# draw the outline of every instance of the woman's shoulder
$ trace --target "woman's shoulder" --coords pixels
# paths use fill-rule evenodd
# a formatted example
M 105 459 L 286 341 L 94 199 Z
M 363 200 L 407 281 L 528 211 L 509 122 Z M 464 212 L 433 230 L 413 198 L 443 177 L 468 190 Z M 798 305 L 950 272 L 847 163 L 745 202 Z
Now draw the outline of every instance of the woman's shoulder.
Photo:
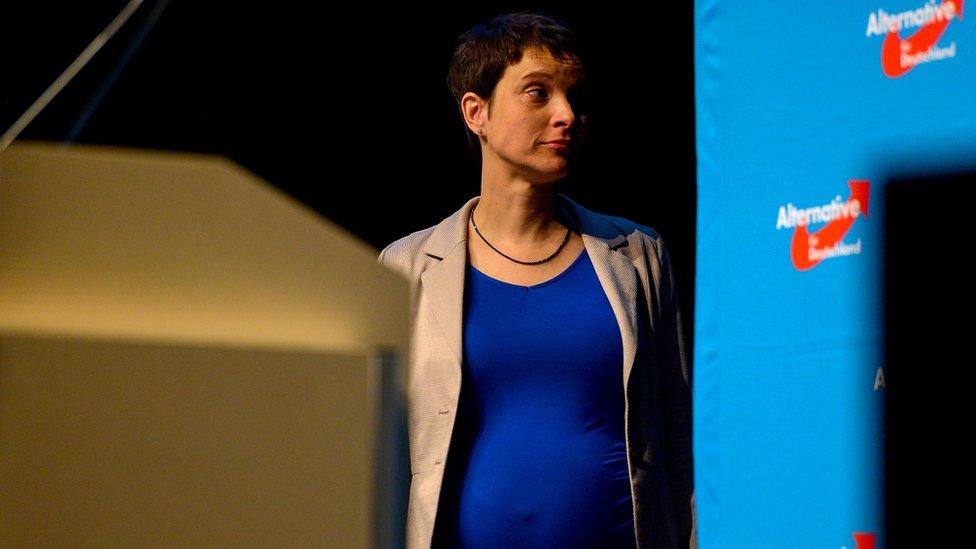
M 605 232 L 599 227 L 608 225 L 629 239 L 635 237 L 640 238 L 653 248 L 656 254 L 660 254 L 665 248 L 664 241 L 660 234 L 652 227 L 638 223 L 626 217 L 594 211 L 577 204 L 576 206 L 580 213 L 590 217 L 589 225 L 599 232 Z
M 412 272 L 416 271 L 418 259 L 423 257 L 422 251 L 424 245 L 437 225 L 413 232 L 394 241 L 387 245 L 379 254 L 377 261 L 381 264 L 398 272 L 404 276 L 410 278 Z
M 450 215 L 434 225 L 415 231 L 392 242 L 381 251 L 378 258 L 380 263 L 399 272 L 410 280 L 417 281 L 429 263 L 429 258 L 441 259 L 450 250 L 465 239 L 468 220 L 467 214 L 479 197 L 474 197 Z
M 656 230 L 649 226 L 638 223 L 628 218 L 620 216 L 616 216 L 605 214 L 600 214 L 609 219 L 615 224 L 623 230 L 624 234 L 630 234 L 635 232 L 640 232 L 644 236 L 656 242 L 661 240 L 661 236 Z
M 673 282 L 673 276 L 670 255 L 664 240 L 660 233 L 651 227 L 634 221 L 626 217 L 597 212 L 577 205 L 579 213 L 589 218 L 587 223 L 594 232 L 610 235 L 616 232 L 623 235 L 620 244 L 625 240 L 629 245 L 617 248 L 636 264 L 644 263 L 646 270 L 652 278 L 654 287 L 665 291 Z

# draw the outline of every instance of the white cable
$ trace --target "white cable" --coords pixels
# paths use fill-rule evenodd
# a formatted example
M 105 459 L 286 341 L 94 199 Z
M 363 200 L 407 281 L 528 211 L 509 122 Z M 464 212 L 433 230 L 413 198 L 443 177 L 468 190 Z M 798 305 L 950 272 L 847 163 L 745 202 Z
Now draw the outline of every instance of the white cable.
M 62 89 L 90 60 L 99 50 L 126 22 L 141 4 L 143 0 L 131 0 L 115 18 L 89 45 L 78 57 L 17 120 L 0 138 L 0 151 L 4 150 Z

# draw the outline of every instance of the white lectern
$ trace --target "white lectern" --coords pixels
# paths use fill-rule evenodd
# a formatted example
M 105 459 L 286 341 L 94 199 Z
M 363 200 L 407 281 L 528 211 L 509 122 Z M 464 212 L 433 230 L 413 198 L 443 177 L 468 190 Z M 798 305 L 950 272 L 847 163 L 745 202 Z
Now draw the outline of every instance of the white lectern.
M 0 546 L 242 546 L 400 547 L 409 480 L 401 366 L 408 355 L 408 283 L 376 263 L 378 252 L 228 160 L 209 156 L 28 142 L 12 146 L 0 155 Z

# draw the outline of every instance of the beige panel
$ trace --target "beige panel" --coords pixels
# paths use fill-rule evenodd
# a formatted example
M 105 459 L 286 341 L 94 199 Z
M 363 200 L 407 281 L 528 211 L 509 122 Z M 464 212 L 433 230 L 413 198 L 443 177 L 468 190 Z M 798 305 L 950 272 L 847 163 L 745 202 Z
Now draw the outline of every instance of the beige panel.
M 363 358 L 321 353 L 298 353 L 133 344 L 124 342 L 43 339 L 2 336 L 0 348 L 0 546 L 207 546 L 211 545 L 369 547 L 369 501 L 372 419 L 363 396 L 367 390 L 367 366 Z
M 376 264 L 377 251 L 230 161 L 218 157 L 85 146 L 30 143 L 11 146 L 0 157 L 0 330 L 76 334 L 185 342 L 191 341 L 272 347 L 323 349 L 362 352 L 371 344 L 389 345 L 402 353 L 407 341 L 408 293 L 406 281 Z M 316 185 L 335 184 L 320 174 L 310 174 Z
M 408 287 L 406 281 L 376 263 L 377 251 L 236 165 L 218 157 L 85 146 L 19 143 L 0 154 L 0 546 L 234 545 L 399 546 L 409 471 L 395 468 L 406 462 L 402 369 L 380 368 L 375 361 L 382 348 L 401 358 L 408 356 Z

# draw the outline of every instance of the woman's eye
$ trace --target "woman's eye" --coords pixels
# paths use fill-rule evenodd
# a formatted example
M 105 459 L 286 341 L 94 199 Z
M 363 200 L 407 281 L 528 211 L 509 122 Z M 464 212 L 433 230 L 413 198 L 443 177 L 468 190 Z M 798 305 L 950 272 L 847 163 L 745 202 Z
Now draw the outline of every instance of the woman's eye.
M 539 88 L 534 88 L 529 90 L 528 89 L 528 93 L 534 97 L 541 99 L 547 98 L 547 93 L 545 89 Z

